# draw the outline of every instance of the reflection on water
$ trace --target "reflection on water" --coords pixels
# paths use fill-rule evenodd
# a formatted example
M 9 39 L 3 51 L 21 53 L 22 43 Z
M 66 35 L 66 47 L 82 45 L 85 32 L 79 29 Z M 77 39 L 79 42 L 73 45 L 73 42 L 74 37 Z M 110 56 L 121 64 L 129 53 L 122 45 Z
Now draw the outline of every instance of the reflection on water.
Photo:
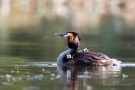
M 135 84 L 133 84 L 134 82 L 134 80 L 130 81 L 127 80 L 129 80 L 134 77 L 135 77 L 134 74 L 135 75 L 132 69 L 134 68 L 128 68 L 126 72 L 126 67 L 125 70 L 120 70 L 122 69 L 121 66 L 128 65 L 128 67 L 133 67 L 131 66 L 135 65 L 134 63 L 122 63 L 122 65 L 120 66 L 111 66 L 105 67 L 101 66 L 87 67 L 71 67 L 65 66 L 67 67 L 61 66 L 57 66 L 57 69 L 60 75 L 65 77 L 65 80 L 66 90 L 100 90 L 106 90 L 111 89 L 118 90 L 116 89 L 120 90 L 124 88 L 126 89 L 124 90 L 129 89 L 134 90 L 134 88 L 133 88 Z M 131 71 L 129 76 L 128 70 L 132 70 Z
M 135 76 L 134 68 L 132 65 L 130 68 L 130 63 L 123 63 L 121 63 L 125 65 L 127 64 L 129 66 L 127 67 L 113 66 L 105 67 L 101 66 L 87 67 L 65 67 L 57 66 L 55 62 L 27 62 L 23 63 L 0 63 L 0 89 L 5 90 L 100 90 L 106 90 L 110 89 L 121 90 L 125 90 L 129 89 L 130 90 L 134 90 L 135 82 L 134 80 Z M 135 66 L 135 63 L 133 63 L 131 64 Z
M 66 77 L 67 90 L 89 90 L 93 89 L 93 86 L 90 84 L 97 84 L 105 86 L 115 86 L 119 84 L 120 83 L 119 80 L 121 76 L 121 67 L 119 66 L 110 66 L 106 67 L 100 66 L 84 67 L 70 67 L 70 66 L 68 67 L 58 66 L 58 71 L 60 75 L 65 76 L 66 76 L 65 79 Z

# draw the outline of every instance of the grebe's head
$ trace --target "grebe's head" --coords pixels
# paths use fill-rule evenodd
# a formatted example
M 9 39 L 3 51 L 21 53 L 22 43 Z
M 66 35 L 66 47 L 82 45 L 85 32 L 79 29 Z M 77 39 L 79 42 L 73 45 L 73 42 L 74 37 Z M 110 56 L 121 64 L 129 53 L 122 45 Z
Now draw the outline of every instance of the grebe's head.
M 67 42 L 69 47 L 72 48 L 73 47 L 74 49 L 74 45 L 79 45 L 80 43 L 80 39 L 79 35 L 75 32 L 68 32 L 66 33 L 57 33 L 55 34 L 63 37 L 64 37 L 64 38 Z

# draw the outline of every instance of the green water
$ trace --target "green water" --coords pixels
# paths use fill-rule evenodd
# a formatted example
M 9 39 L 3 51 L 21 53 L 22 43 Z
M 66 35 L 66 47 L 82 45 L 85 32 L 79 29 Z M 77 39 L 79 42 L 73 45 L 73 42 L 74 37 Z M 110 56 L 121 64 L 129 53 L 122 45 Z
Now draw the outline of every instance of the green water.
M 61 51 L 65 50 L 66 49 L 66 45 L 64 41 L 60 38 L 54 35 L 54 34 L 50 34 L 53 36 L 46 39 L 39 41 L 28 42 L 22 41 L 1 41 L 0 44 L 0 90 L 128 90 L 135 90 L 135 54 L 134 56 L 135 51 L 135 47 L 134 42 L 135 38 L 133 38 L 133 36 L 124 37 L 124 36 L 119 38 L 115 36 L 116 37 L 111 37 L 108 39 L 106 39 L 107 36 L 99 36 L 85 35 L 81 34 L 82 40 L 81 48 L 85 48 L 86 47 L 93 51 L 97 51 L 105 53 L 110 56 L 118 59 L 122 61 L 122 66 L 118 67 L 108 67 L 110 68 L 102 67 L 92 67 L 94 68 L 89 67 L 73 68 L 75 67 L 70 68 L 66 68 L 61 70 L 57 70 L 56 61 L 57 57 Z

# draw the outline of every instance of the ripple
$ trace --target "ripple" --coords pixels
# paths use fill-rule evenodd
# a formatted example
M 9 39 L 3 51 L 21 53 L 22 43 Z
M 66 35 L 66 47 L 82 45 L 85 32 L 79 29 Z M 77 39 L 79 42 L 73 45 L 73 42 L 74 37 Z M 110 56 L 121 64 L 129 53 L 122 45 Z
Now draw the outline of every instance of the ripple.
M 14 66 L 15 68 L 22 67 L 51 67 L 49 68 L 53 67 L 57 67 L 57 63 L 55 62 L 30 62 L 18 63 L 10 62 L 8 63 L 0 63 L 0 67 L 9 67 Z M 123 62 L 119 65 L 122 67 L 135 67 L 135 63 L 133 62 Z
M 135 63 L 131 62 L 124 62 L 126 63 L 121 63 L 121 67 L 135 67 Z
M 36 62 L 31 64 L 32 66 L 43 67 L 57 67 L 57 66 L 56 62 L 37 62 L 39 63 Z
M 10 67 L 14 66 L 15 68 L 22 67 L 57 67 L 57 66 L 56 62 L 30 62 L 18 63 L 12 62 L 6 63 L 2 63 L 1 61 L 0 66 L 1 67 Z

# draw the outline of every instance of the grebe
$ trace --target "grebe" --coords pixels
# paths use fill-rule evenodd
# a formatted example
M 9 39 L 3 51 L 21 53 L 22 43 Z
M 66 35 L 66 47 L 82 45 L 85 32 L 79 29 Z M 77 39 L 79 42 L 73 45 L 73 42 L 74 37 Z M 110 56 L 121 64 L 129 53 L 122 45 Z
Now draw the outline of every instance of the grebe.
M 65 51 L 60 54 L 57 59 L 57 64 L 60 65 L 77 65 L 81 66 L 79 65 L 90 66 L 110 66 L 108 65 L 116 66 L 120 64 L 120 61 L 119 61 L 115 59 L 113 59 L 102 53 L 89 51 L 86 47 L 84 50 L 79 50 L 80 40 L 80 39 L 79 35 L 75 32 L 68 32 L 66 33 L 57 33 L 55 34 L 63 37 L 64 37 L 66 41 L 69 48 Z

